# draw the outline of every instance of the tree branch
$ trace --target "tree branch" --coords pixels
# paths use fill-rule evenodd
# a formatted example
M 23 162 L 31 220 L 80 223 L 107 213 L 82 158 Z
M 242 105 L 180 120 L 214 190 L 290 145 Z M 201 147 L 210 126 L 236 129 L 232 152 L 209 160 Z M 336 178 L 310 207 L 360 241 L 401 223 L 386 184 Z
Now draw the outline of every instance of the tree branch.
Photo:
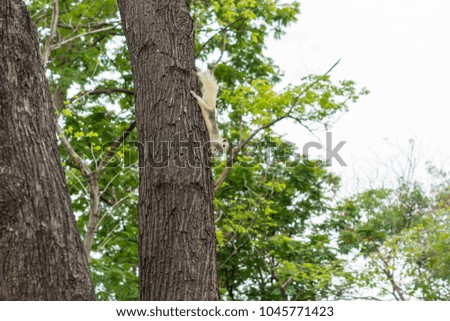
M 268 128 L 274 125 L 283 119 L 291 117 L 291 114 L 301 96 L 318 83 L 321 79 L 319 78 L 307 86 L 295 97 L 291 106 L 285 115 L 279 117 L 273 120 L 267 124 L 257 129 L 250 134 L 245 140 L 240 142 L 238 146 L 232 149 L 231 156 L 228 158 L 226 166 L 224 170 L 219 177 L 215 183 L 214 193 L 217 192 L 229 173 L 233 164 L 236 160 L 237 155 L 257 134 L 263 130 Z M 326 76 L 340 63 L 341 59 L 339 59 L 329 68 L 327 72 L 322 75 L 322 77 Z
M 283 290 L 284 294 L 287 288 L 294 280 L 294 279 L 292 276 L 288 278 L 285 283 L 284 282 L 281 286 L 282 292 Z
M 93 172 L 88 178 L 89 185 L 90 203 L 90 209 L 87 230 L 84 241 L 84 246 L 86 254 L 88 261 L 90 260 L 90 253 L 91 253 L 98 222 L 100 213 L 100 200 L 99 181 L 98 176 L 96 172 Z
M 54 38 L 56 34 L 59 16 L 59 5 L 58 0 L 53 0 L 53 5 L 52 20 L 50 28 L 50 34 L 46 45 L 44 49 L 44 52 L 42 57 L 42 61 L 44 66 L 44 68 L 46 68 L 50 54 L 52 50 L 52 43 Z
M 219 64 L 222 59 L 226 49 L 227 39 L 227 32 L 228 31 L 224 30 L 223 35 L 223 42 L 221 50 L 221 53 L 218 59 L 211 69 L 211 74 L 212 72 L 213 76 Z
M 299 98 L 310 89 L 316 85 L 321 79 L 322 78 L 318 78 L 299 93 L 295 98 L 293 102 L 292 106 L 290 110 L 292 110 L 297 103 Z M 323 77 L 329 75 L 334 68 L 340 63 L 341 59 L 342 58 L 340 58 L 320 77 Z
M 397 301 L 406 301 L 405 297 L 402 290 L 395 280 L 394 278 L 394 274 L 389 270 L 389 263 L 386 258 L 384 258 L 382 254 L 378 252 L 383 265 L 381 269 L 387 278 L 390 283 L 392 287 L 392 293 L 394 297 L 395 297 Z
M 100 95 L 105 94 L 122 93 L 131 95 L 135 95 L 133 90 L 124 89 L 120 88 L 96 88 L 98 89 L 93 89 L 95 90 L 81 92 L 74 96 L 69 100 L 70 102 L 71 103 L 77 99 L 87 95 Z
M 233 22 L 230 23 L 215 33 L 209 38 L 208 38 L 196 54 L 198 57 L 198 54 L 202 52 L 208 43 L 217 35 L 224 32 L 227 32 L 230 27 L 235 24 L 245 19 L 241 17 Z
M 106 27 L 92 30 L 86 32 L 67 39 L 63 40 L 51 47 L 51 50 L 59 49 L 60 48 L 64 45 L 80 38 L 86 36 L 98 33 L 105 31 L 111 30 L 117 28 L 114 26 L 108 26 L 110 27 Z
M 65 135 L 63 129 L 58 125 L 56 125 L 56 130 L 59 137 L 69 157 L 74 164 L 76 168 L 80 170 L 80 171 L 84 177 L 88 178 L 90 177 L 92 173 L 89 168 L 85 161 L 79 156 L 73 148 L 72 146 Z
M 99 176 L 104 167 L 105 167 L 113 156 L 117 149 L 129 135 L 135 127 L 137 123 L 133 122 L 121 135 L 115 142 L 104 158 L 101 161 L 94 171 L 91 171 L 86 163 L 75 151 L 65 135 L 63 130 L 57 124 L 56 128 L 58 135 L 69 157 L 75 166 L 88 181 L 90 200 L 89 220 L 86 234 L 84 240 L 84 248 L 89 261 L 93 245 L 96 231 L 98 224 L 100 212 L 100 200 L 102 200 L 108 204 L 108 200 L 101 195 L 99 187 Z M 133 91 L 125 89 L 113 88 L 109 88 L 105 89 L 98 89 L 78 94 L 82 96 L 90 94 L 93 95 L 117 93 L 125 93 L 135 95 Z M 57 101 L 60 106 L 54 106 L 58 110 L 63 106 L 63 97 Z M 71 102 L 80 97 L 77 95 L 70 100 Z
M 226 166 L 224 170 L 218 179 L 215 183 L 214 192 L 217 192 L 229 173 L 235 161 L 238 154 L 258 133 L 267 128 L 272 126 L 283 119 L 285 119 L 288 115 L 284 115 L 257 129 L 250 134 L 245 140 L 240 142 L 238 146 L 233 148 L 230 156 L 227 161 Z

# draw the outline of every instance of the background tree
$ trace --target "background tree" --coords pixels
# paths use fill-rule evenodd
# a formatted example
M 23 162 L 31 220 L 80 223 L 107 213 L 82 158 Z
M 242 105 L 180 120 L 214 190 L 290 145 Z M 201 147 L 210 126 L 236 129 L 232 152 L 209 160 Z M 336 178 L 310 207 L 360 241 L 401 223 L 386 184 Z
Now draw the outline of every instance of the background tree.
M 414 171 L 418 164 L 414 147 L 415 141 L 410 141 L 410 148 L 405 154 L 407 167 L 399 173 L 395 186 L 388 188 L 373 188 L 354 195 L 342 201 L 331 218 L 331 224 L 338 232 L 338 242 L 341 253 L 346 254 L 346 271 L 351 272 L 357 277 L 359 285 L 347 293 L 348 297 L 362 292 L 371 293 L 380 299 L 408 300 L 412 299 L 429 300 L 449 300 L 450 278 L 448 272 L 450 268 L 450 248 L 449 237 L 450 233 L 449 190 L 450 183 L 448 174 L 429 165 L 429 171 L 434 177 L 434 183 L 431 189 L 424 188 L 423 184 L 414 180 Z
M 138 178 L 136 136 L 134 132 L 134 96 L 130 63 L 128 58 L 116 1 L 112 0 L 71 2 L 67 1 L 33 0 L 28 7 L 37 26 L 41 40 L 41 55 L 47 52 L 47 68 L 50 84 L 58 114 L 60 145 L 74 211 L 77 215 L 78 226 L 85 242 L 85 249 L 91 258 L 90 264 L 98 299 L 135 300 L 139 298 L 137 270 L 138 261 L 137 240 L 137 196 Z M 91 256 L 91 248 L 102 255 Z
M 88 265 L 72 211 L 56 141 L 54 111 L 44 69 L 39 56 L 37 34 L 23 2 L 19 0 L 7 0 L 0 3 L 0 36 L 2 45 L 0 49 L 0 71 L 3 76 L 0 83 L 0 258 L 2 265 L 0 272 L 0 300 L 94 300 L 93 284 L 89 274 Z

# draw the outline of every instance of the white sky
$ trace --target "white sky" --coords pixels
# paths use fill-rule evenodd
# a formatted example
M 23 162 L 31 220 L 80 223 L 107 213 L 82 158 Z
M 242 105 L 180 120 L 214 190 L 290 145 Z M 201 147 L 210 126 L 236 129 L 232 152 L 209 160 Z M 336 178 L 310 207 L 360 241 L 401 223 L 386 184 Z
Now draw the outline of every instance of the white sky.
M 361 86 L 365 86 L 372 92 L 350 107 L 350 111 L 341 118 L 332 129 L 334 141 L 348 141 L 340 153 L 348 165 L 345 169 L 334 163 L 331 170 L 342 175 L 346 186 L 353 191 L 359 179 L 374 180 L 376 168 L 381 168 L 379 163 L 387 163 L 391 160 L 398 160 L 399 150 L 392 145 L 397 145 L 406 149 L 410 138 L 416 139 L 424 161 L 430 160 L 438 166 L 449 169 L 450 146 L 448 133 L 450 110 L 448 98 L 450 91 L 450 1 L 440 0 L 418 1 L 414 0 L 302 0 L 299 21 L 288 28 L 287 33 L 280 41 L 272 40 L 267 43 L 267 52 L 285 72 L 285 83 L 298 84 L 301 77 L 311 73 L 323 74 L 341 57 L 341 63 L 331 72 L 334 80 L 347 79 L 354 80 Z M 303 146 L 306 138 L 316 140 L 296 125 L 284 123 L 277 130 L 287 134 L 287 138 Z M 318 133 L 319 138 L 325 142 L 325 133 Z M 422 170 L 417 178 L 426 180 Z M 385 179 L 383 174 L 378 173 L 378 178 Z

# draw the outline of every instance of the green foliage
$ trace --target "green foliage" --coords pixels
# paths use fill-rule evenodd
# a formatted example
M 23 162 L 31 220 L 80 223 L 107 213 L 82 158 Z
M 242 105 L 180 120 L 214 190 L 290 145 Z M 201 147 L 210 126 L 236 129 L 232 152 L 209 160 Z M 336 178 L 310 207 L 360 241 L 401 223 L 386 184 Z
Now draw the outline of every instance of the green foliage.
M 412 298 L 426 300 L 450 300 L 450 294 L 450 237 L 450 193 L 450 181 L 436 187 L 432 192 L 425 192 L 418 183 L 400 178 L 397 187 L 390 189 L 370 190 L 356 195 L 342 202 L 331 219 L 330 226 L 339 233 L 339 247 L 342 253 L 349 254 L 356 261 L 365 262 L 363 266 L 359 265 L 353 272 L 360 280 L 361 286 L 375 288 L 376 294 L 383 298 L 392 296 L 399 301 Z
M 97 289 L 96 293 L 99 300 L 117 300 L 122 301 L 139 300 L 138 277 L 138 256 L 137 237 L 138 233 L 137 228 L 137 223 L 131 224 L 127 221 L 127 216 L 123 215 L 125 219 L 120 218 L 115 220 L 111 219 L 101 224 L 101 229 L 97 234 L 96 238 L 103 241 L 97 248 L 97 252 L 103 253 L 100 259 L 91 259 L 91 266 L 93 273 L 93 279 Z M 136 211 L 137 203 L 133 207 L 136 215 Z
M 251 167 L 234 167 L 225 185 L 216 196 L 216 210 L 219 240 L 218 244 L 220 280 L 223 299 L 231 300 L 317 300 L 337 296 L 352 277 L 343 271 L 343 264 L 332 247 L 329 238 L 315 221 L 327 214 L 330 200 L 338 183 L 337 179 L 320 166 L 308 167 L 302 164 L 289 168 L 282 159 L 273 163 L 269 167 L 260 162 Z M 340 278 L 344 284 L 336 285 L 332 280 Z
M 198 41 L 196 46 L 197 50 L 197 58 L 202 61 L 207 61 L 218 54 L 225 46 L 224 54 L 226 58 L 217 73 L 221 78 L 222 82 L 229 84 L 232 88 L 236 81 L 242 82 L 260 78 L 264 79 L 279 80 L 279 71 L 271 59 L 264 56 L 265 41 L 270 34 L 280 39 L 286 26 L 295 21 L 299 12 L 299 3 L 295 1 L 289 4 L 282 4 L 277 0 L 210 0 L 206 1 L 200 0 L 191 0 L 191 7 Z
M 273 88 L 283 75 L 271 58 L 264 56 L 265 43 L 269 36 L 280 38 L 289 24 L 297 20 L 299 3 L 282 4 L 279 0 L 191 0 L 190 4 L 196 33 L 197 61 L 217 66 L 215 74 L 221 86 L 218 106 L 223 134 L 234 146 L 250 137 L 251 141 L 238 156 L 234 166 L 216 196 L 217 232 L 220 286 L 223 299 L 276 300 L 286 299 L 305 300 L 340 298 L 356 279 L 344 270 L 344 263 L 328 234 L 330 225 L 323 226 L 340 180 L 315 162 L 309 162 L 307 167 L 291 145 L 273 132 L 271 124 L 291 118 L 301 126 L 319 125 L 328 128 L 335 115 L 348 109 L 348 105 L 367 93 L 366 89 L 359 90 L 353 81 L 332 82 L 328 75 L 312 75 L 299 79 L 299 83 L 280 92 Z M 133 120 L 133 96 L 122 92 L 133 89 L 131 70 L 115 0 L 89 1 L 59 0 L 59 18 L 56 36 L 51 40 L 52 0 L 31 0 L 29 9 L 38 28 L 43 51 L 53 45 L 47 69 L 60 124 L 76 152 L 86 160 L 94 170 L 113 142 Z M 99 300 L 138 300 L 137 193 L 138 180 L 136 138 L 133 132 L 100 177 L 101 213 L 95 237 L 91 267 Z M 87 183 L 61 148 L 70 191 L 81 234 L 86 232 L 90 202 Z M 272 160 L 266 163 L 264 148 L 275 146 Z M 224 171 L 224 163 L 215 168 L 215 178 Z

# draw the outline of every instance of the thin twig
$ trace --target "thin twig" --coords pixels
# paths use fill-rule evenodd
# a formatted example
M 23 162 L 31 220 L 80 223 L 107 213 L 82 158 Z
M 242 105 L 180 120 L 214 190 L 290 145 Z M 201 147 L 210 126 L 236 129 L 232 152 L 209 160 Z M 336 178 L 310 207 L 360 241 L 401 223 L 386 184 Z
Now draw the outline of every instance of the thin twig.
M 45 68 L 46 68 L 50 54 L 52 50 L 52 43 L 56 34 L 59 16 L 59 5 L 58 0 L 53 0 L 53 5 L 52 20 L 50 28 L 50 33 L 46 46 L 45 46 L 43 55 L 42 59 L 44 67 Z
M 119 171 L 105 186 L 103 190 L 101 191 L 100 196 L 102 196 L 107 190 L 112 183 L 117 177 L 123 173 L 122 171 Z M 136 163 L 138 162 L 134 162 L 134 163 L 129 166 L 132 167 L 138 164 Z
M 202 46 L 197 53 L 197 55 L 204 50 L 204 49 L 209 42 L 218 34 L 228 30 L 231 26 L 243 20 L 244 20 L 244 18 L 240 18 L 222 28 L 214 34 L 207 40 L 205 42 Z
M 86 189 L 81 181 L 78 176 L 72 173 L 73 172 L 69 170 L 66 172 L 70 175 L 80 184 L 82 192 L 84 192 L 85 195 L 88 195 L 88 193 L 87 189 Z
M 392 287 L 392 293 L 394 297 L 395 297 L 397 301 L 404 301 L 406 300 L 402 290 L 395 280 L 394 278 L 394 274 L 389 269 L 389 263 L 382 253 L 378 252 L 383 265 L 381 269 L 390 283 Z
M 108 26 L 110 27 L 101 28 L 93 30 L 91 30 L 81 34 L 75 36 L 64 40 L 58 43 L 51 47 L 52 50 L 58 49 L 65 45 L 66 44 L 78 39 L 82 37 L 98 33 L 105 31 L 111 30 L 117 28 L 114 26 Z
M 100 224 L 107 215 L 112 213 L 112 210 L 127 199 L 131 197 L 134 193 L 137 190 L 135 189 L 131 190 L 130 190 L 128 194 L 127 194 L 123 197 L 115 202 L 115 203 L 111 205 L 111 210 L 107 211 L 99 220 L 97 223 L 97 227 L 101 226 L 100 225 Z
M 214 65 L 211 70 L 211 74 L 212 72 L 213 76 L 219 64 L 222 59 L 226 49 L 227 39 L 227 30 L 224 30 L 222 49 L 221 47 L 221 53 L 218 59 Z
M 75 95 L 70 99 L 69 100 L 70 103 L 87 95 L 100 95 L 105 94 L 122 93 L 130 95 L 134 95 L 134 91 L 133 90 L 118 88 L 99 88 L 89 91 L 85 91 L 81 92 L 76 95 Z

